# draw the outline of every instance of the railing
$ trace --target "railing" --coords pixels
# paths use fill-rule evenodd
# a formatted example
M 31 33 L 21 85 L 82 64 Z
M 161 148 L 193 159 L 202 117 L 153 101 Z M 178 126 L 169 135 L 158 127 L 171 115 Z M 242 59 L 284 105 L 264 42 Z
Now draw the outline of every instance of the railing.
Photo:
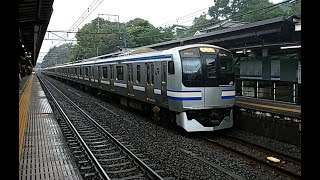
M 256 98 L 267 99 L 278 101 L 288 102 L 293 103 L 299 105 L 301 105 L 301 85 L 296 82 L 295 82 L 274 81 L 270 80 L 242 79 L 236 79 L 236 95 L 239 96 L 243 96 Z

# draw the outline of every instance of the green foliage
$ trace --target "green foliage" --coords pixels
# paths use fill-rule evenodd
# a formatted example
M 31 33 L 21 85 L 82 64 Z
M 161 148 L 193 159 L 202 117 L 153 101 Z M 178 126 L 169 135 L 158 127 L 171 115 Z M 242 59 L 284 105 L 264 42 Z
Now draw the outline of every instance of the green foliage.
M 211 20 L 206 19 L 206 15 L 202 15 L 200 16 L 195 18 L 193 22 L 193 24 L 186 32 L 183 36 L 184 37 L 186 37 L 193 36 L 196 31 L 200 30 L 204 27 L 206 27 L 206 25 L 211 23 L 213 21 Z
M 50 66 L 58 64 L 62 64 L 65 63 L 70 62 L 72 56 L 71 52 L 72 46 L 72 44 L 68 43 L 57 47 L 55 46 L 49 50 L 49 52 L 45 55 L 43 59 L 42 66 Z
M 280 16 L 284 16 L 287 15 L 286 11 L 279 6 L 275 6 L 270 8 L 266 8 L 274 4 L 272 3 L 271 3 L 267 0 L 244 0 L 246 1 L 242 2 L 238 12 L 235 13 L 235 16 L 238 16 L 237 20 L 245 22 L 253 22 L 272 18 Z M 247 13 L 249 12 L 253 12 L 254 10 L 254 13 Z
M 174 39 L 173 32 L 172 34 L 172 29 L 168 28 L 157 28 L 155 27 L 147 21 L 140 18 L 136 18 L 132 20 L 131 20 L 127 23 L 126 24 L 126 37 L 127 47 L 133 48 L 161 42 L 170 40 Z
M 300 0 L 294 2 L 290 2 L 286 3 L 276 6 L 272 3 L 267 0 L 215 0 L 215 5 L 209 8 L 209 14 L 213 19 L 217 19 L 222 20 L 232 18 L 230 19 L 245 22 L 253 22 L 272 18 L 280 16 L 288 16 L 294 14 L 301 14 L 301 4 Z
M 300 15 L 301 15 L 301 1 L 299 0 L 298 2 L 294 3 L 290 6 L 289 14 Z
M 96 56 L 109 53 L 118 50 L 122 46 L 122 42 L 120 38 L 123 34 L 125 25 L 121 23 L 108 21 L 101 18 L 95 18 L 92 22 L 85 25 L 80 29 L 76 35 L 77 43 L 73 49 L 74 58 L 77 60 L 84 59 Z

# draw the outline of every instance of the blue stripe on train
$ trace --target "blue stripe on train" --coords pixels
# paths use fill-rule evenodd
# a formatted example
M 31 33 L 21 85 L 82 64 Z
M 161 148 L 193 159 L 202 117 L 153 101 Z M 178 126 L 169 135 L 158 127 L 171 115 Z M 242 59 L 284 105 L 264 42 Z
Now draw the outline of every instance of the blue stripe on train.
M 202 100 L 202 98 L 200 97 L 174 97 L 168 96 L 168 99 L 177 100 Z
M 221 99 L 231 99 L 235 98 L 235 96 L 222 96 Z

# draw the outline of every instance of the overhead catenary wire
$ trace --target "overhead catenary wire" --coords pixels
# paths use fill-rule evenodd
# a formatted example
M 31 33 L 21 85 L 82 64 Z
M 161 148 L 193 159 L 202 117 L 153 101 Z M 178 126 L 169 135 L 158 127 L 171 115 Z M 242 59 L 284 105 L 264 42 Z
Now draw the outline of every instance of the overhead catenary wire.
M 73 24 L 69 29 L 69 31 L 72 31 L 78 28 L 85 19 L 100 5 L 104 0 L 94 0 L 90 5 L 82 14 Z M 66 34 L 67 35 L 63 36 L 64 38 L 68 35 Z M 61 41 L 59 41 L 58 43 L 59 45 Z
M 189 14 L 185 15 L 181 17 L 176 18 L 172 20 L 166 22 L 159 25 L 157 26 L 160 26 L 168 24 L 172 22 L 175 22 L 180 20 L 184 18 L 188 18 L 186 17 L 190 18 L 190 15 L 192 19 L 193 18 L 200 14 L 202 14 L 204 10 L 208 10 L 210 8 L 208 7 L 206 8 L 204 8 L 202 9 Z M 196 14 L 198 15 L 193 15 Z M 194 16 L 191 16 L 192 15 Z

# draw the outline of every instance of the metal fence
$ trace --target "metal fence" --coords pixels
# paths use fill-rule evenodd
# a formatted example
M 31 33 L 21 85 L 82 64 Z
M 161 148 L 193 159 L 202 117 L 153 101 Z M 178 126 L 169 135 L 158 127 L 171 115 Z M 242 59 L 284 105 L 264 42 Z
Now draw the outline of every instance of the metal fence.
M 289 82 L 277 81 L 259 80 L 237 79 L 236 82 L 236 95 L 239 96 L 243 96 L 257 98 L 273 100 L 293 103 L 299 105 L 301 105 L 301 84 L 299 84 L 295 82 Z

